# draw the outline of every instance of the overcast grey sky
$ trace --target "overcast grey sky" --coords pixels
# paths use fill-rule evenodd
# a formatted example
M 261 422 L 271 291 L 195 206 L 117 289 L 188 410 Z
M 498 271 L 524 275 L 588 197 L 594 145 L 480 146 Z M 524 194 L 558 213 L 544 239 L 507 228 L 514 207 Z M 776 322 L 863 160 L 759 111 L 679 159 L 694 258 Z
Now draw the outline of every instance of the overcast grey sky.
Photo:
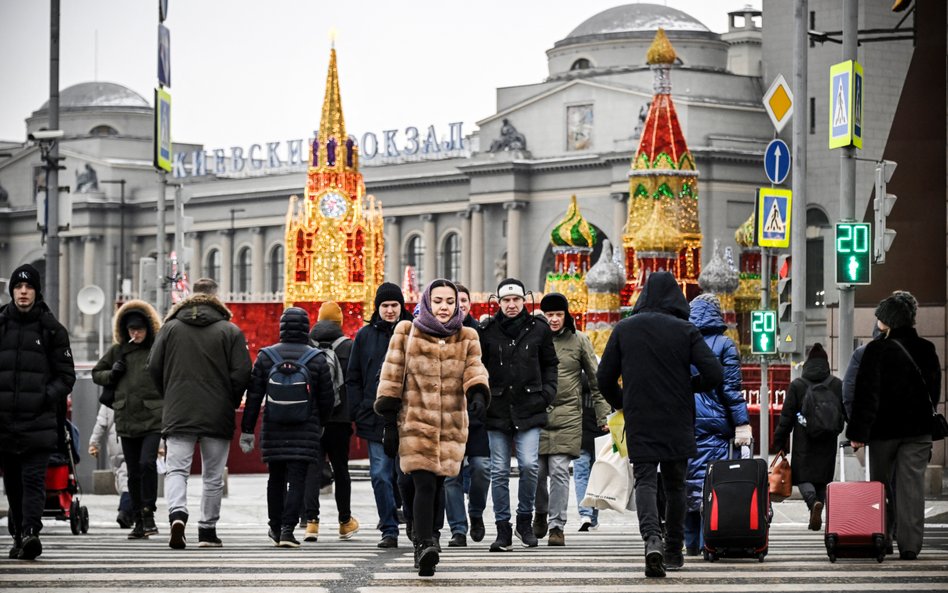
M 169 0 L 172 62 L 172 136 L 176 141 L 202 143 L 208 148 L 244 146 L 257 142 L 305 138 L 318 126 L 330 46 L 329 32 L 334 26 L 346 125 L 350 134 L 432 125 L 445 132 L 449 122 L 463 121 L 465 135 L 474 130 L 476 121 L 495 113 L 495 88 L 540 82 L 548 75 L 545 51 L 593 14 L 621 4 L 623 0 L 478 0 L 472 3 L 455 0 Z M 151 102 L 156 80 L 157 0 L 63 0 L 61 11 L 60 89 L 94 79 L 128 86 Z M 25 119 L 49 97 L 49 0 L 0 0 L 0 140 L 25 140 Z M 653 0 L 691 14 L 715 32 L 727 31 L 727 12 L 749 4 L 743 0 Z M 759 9 L 761 0 L 748 2 Z

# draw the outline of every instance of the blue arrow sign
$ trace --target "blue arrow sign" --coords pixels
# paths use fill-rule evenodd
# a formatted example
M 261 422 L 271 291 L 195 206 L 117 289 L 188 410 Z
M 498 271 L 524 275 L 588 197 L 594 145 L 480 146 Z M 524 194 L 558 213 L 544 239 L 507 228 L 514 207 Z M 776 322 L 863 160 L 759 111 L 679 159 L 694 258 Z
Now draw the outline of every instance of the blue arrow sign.
M 790 170 L 791 158 L 788 145 L 783 141 L 779 139 L 774 139 L 767 146 L 764 157 L 764 166 L 767 177 L 773 184 L 782 184 L 787 177 Z

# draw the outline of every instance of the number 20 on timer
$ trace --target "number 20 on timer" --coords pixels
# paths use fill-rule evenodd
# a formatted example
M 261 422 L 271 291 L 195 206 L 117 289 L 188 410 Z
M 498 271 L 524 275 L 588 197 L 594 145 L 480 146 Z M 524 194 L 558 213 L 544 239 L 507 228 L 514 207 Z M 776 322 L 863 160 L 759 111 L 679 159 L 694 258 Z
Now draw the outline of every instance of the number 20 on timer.
M 751 331 L 752 347 L 751 349 L 753 354 L 773 354 L 777 352 L 776 311 L 772 310 L 753 310 L 751 313 Z
M 868 285 L 871 281 L 871 223 L 841 222 L 836 224 L 836 283 L 843 285 Z

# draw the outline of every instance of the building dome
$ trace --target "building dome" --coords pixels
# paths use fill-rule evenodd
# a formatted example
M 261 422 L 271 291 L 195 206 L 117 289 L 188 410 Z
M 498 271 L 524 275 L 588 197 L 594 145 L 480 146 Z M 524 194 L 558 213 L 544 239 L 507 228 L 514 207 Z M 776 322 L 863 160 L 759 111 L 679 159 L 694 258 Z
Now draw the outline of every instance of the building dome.
M 151 109 L 149 102 L 136 92 L 129 88 L 118 84 L 105 82 L 87 82 L 74 85 L 60 91 L 60 110 L 89 108 L 120 107 L 143 108 Z M 48 107 L 48 100 L 40 108 L 38 112 L 46 111 Z
M 587 19 L 573 30 L 567 37 L 556 44 L 564 45 L 600 39 L 610 39 L 620 37 L 637 37 L 644 33 L 650 38 L 659 27 L 670 33 L 689 32 L 704 34 L 712 33 L 705 25 L 685 12 L 661 5 L 644 3 L 622 5 L 605 10 Z

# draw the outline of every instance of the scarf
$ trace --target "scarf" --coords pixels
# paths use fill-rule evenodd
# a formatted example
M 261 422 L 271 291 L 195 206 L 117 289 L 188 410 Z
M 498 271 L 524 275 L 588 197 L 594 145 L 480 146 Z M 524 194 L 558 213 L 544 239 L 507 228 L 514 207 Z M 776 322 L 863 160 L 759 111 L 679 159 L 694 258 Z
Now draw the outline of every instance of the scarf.
M 514 317 L 508 317 L 500 310 L 496 315 L 502 331 L 506 336 L 512 339 L 517 338 L 531 315 L 527 310 L 525 306 L 518 315 Z
M 439 321 L 432 311 L 431 306 L 431 289 L 430 285 L 424 292 L 418 306 L 418 313 L 413 322 L 414 326 L 425 333 L 437 337 L 442 338 L 456 334 L 460 330 L 463 325 L 463 317 L 460 309 L 455 303 L 455 312 L 446 324 Z

